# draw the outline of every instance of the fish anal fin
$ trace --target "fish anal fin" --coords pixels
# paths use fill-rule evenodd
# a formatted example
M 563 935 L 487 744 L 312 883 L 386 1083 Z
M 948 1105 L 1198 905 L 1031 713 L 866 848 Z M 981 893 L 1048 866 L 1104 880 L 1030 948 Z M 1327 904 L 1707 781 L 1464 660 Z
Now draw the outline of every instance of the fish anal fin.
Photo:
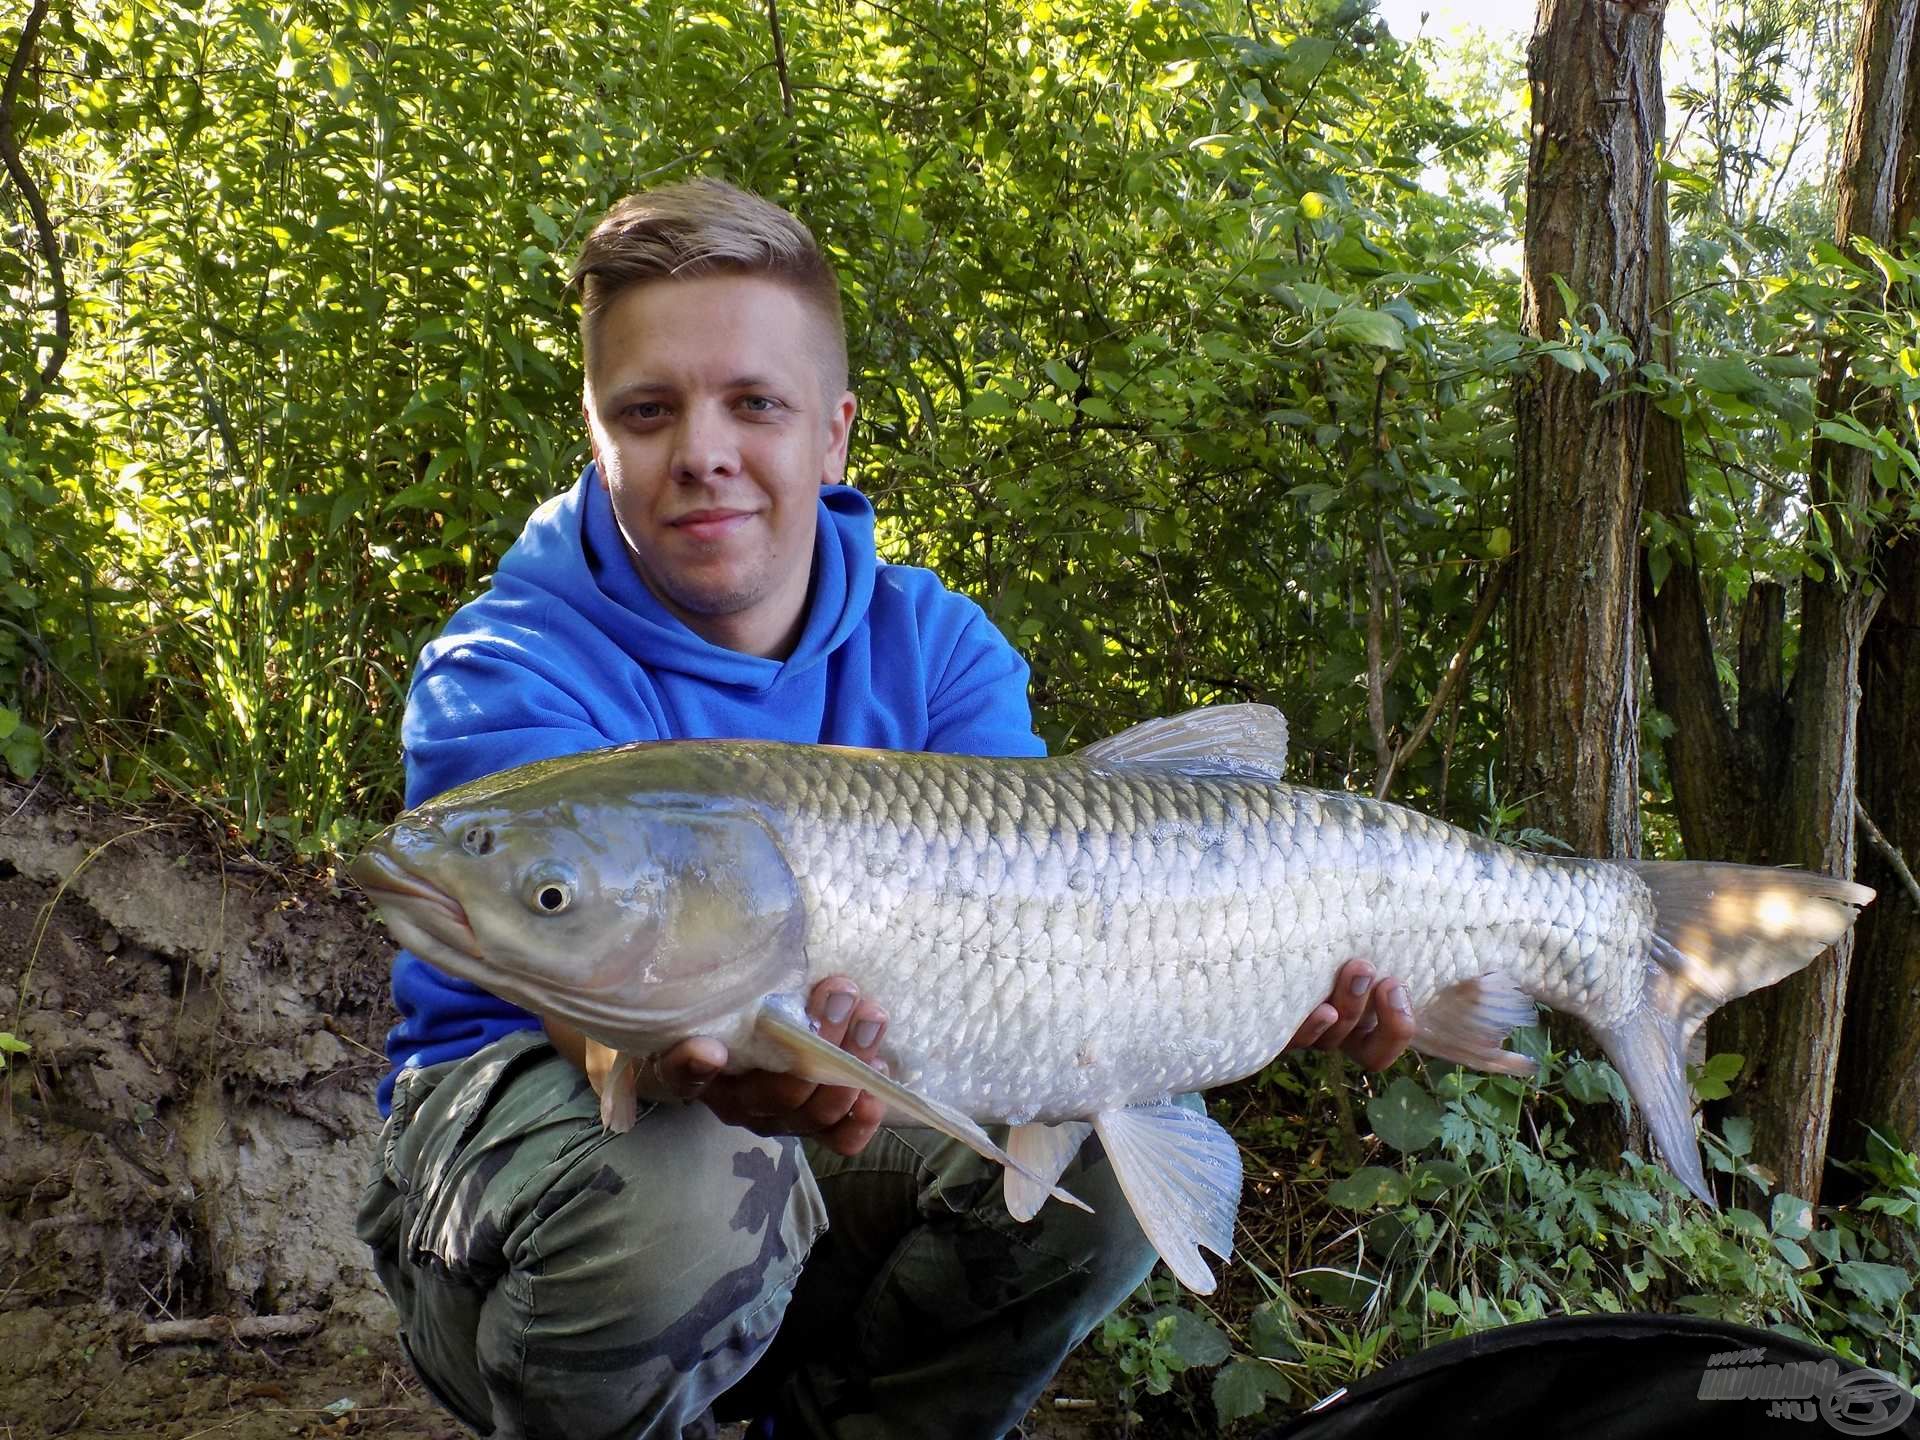
M 602 1083 L 600 1094 L 600 1110 L 602 1125 L 618 1134 L 630 1131 L 636 1122 L 638 1109 L 634 1057 L 626 1052 L 618 1052 Z
M 1103 1112 L 1092 1122 L 1142 1231 L 1180 1282 L 1195 1293 L 1212 1293 L 1217 1281 L 1199 1252 L 1202 1245 L 1223 1259 L 1230 1259 L 1241 1184 L 1241 1164 L 1237 1145 L 1229 1134 L 1206 1115 L 1170 1103 Z
M 1084 747 L 1074 758 L 1105 772 L 1144 765 L 1191 776 L 1232 776 L 1279 781 L 1284 778 L 1288 728 L 1282 712 L 1265 705 L 1237 704 L 1197 708 L 1174 716 L 1150 720 Z
M 1054 1183 L 1055 1176 L 1043 1180 L 1000 1147 L 974 1120 L 951 1107 L 913 1091 L 877 1071 L 856 1056 L 821 1038 L 811 1030 L 797 1004 L 776 996 L 763 1005 L 755 1018 L 754 1040 L 769 1060 L 778 1059 L 780 1069 L 816 1083 L 857 1088 L 884 1100 L 892 1113 L 955 1138 L 982 1156 L 1008 1168 L 1036 1186 L 1039 1192 L 1091 1213 L 1091 1207 Z
M 1501 972 L 1492 972 L 1450 985 L 1420 1007 L 1413 1047 L 1423 1053 L 1484 1071 L 1519 1076 L 1532 1076 L 1537 1068 L 1532 1058 L 1505 1048 L 1504 1042 L 1512 1030 L 1534 1022 L 1537 1014 L 1533 1001 Z
M 1091 1122 L 1069 1121 L 1052 1124 L 1033 1122 L 1011 1128 L 1005 1150 L 1035 1178 L 1012 1168 L 1004 1173 L 1004 1193 L 1008 1210 L 1013 1218 L 1024 1223 L 1034 1218 L 1048 1196 L 1048 1187 L 1055 1184 L 1093 1129 Z

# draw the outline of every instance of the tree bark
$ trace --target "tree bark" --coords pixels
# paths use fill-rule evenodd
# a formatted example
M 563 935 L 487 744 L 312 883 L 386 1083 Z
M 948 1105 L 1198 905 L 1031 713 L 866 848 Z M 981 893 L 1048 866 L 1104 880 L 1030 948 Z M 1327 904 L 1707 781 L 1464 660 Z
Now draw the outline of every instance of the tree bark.
M 1920 1148 L 1920 906 L 1889 859 L 1871 851 L 1862 854 L 1858 877 L 1879 892 L 1858 926 L 1844 1022 L 1833 1131 L 1835 1150 L 1844 1155 L 1860 1154 L 1870 1125 L 1907 1149 Z M 1864 807 L 1891 846 L 1910 864 L 1920 853 L 1920 543 L 1908 535 L 1885 548 L 1883 568 L 1887 599 L 1869 631 L 1862 666 L 1859 785 Z
M 1515 547 L 1509 603 L 1511 650 L 1509 778 L 1515 794 L 1527 797 L 1527 819 L 1585 855 L 1628 857 L 1638 854 L 1638 535 L 1643 487 L 1646 396 L 1628 391 L 1632 368 L 1603 380 L 1542 356 L 1516 393 Z M 1524 267 L 1523 330 L 1545 341 L 1561 340 L 1564 326 L 1620 332 L 1631 342 L 1636 366 L 1651 356 L 1657 149 L 1665 130 L 1659 67 L 1664 2 L 1591 4 L 1586 0 L 1542 0 L 1528 58 L 1533 107 Z M 1572 1135 L 1589 1159 L 1611 1164 L 1631 1138 L 1610 1106 L 1582 1111 Z M 1575 1048 L 1582 1034 L 1555 1017 L 1548 1026 L 1557 1048 Z M 1557 280 L 1563 281 L 1582 308 L 1569 316 Z
M 1621 393 L 1632 375 L 1602 381 L 1541 357 L 1516 394 L 1515 568 L 1510 586 L 1512 781 L 1529 800 L 1529 820 L 1585 854 L 1632 856 L 1638 849 L 1636 566 L 1646 408 L 1644 396 Z M 1557 340 L 1565 321 L 1594 326 L 1596 305 L 1608 325 L 1628 336 L 1640 361 L 1649 356 L 1655 153 L 1665 126 L 1658 65 L 1664 5 L 1543 0 L 1529 53 L 1534 128 L 1529 168 L 1522 328 L 1543 340 Z M 1553 278 L 1567 283 L 1585 311 L 1568 317 Z
M 1879 544 L 1876 569 L 1886 598 L 1865 639 L 1860 672 L 1859 793 L 1866 816 L 1891 854 L 1872 847 L 1861 856 L 1859 879 L 1877 889 L 1879 897 L 1856 928 L 1834 1105 L 1833 1145 L 1841 1154 L 1859 1155 L 1871 1126 L 1908 1149 L 1920 1148 L 1920 908 L 1911 885 L 1911 863 L 1920 853 L 1920 640 L 1920 539 L 1908 533 Z M 1898 242 L 1920 216 L 1920 18 L 1909 35 L 1904 110 L 1897 135 L 1889 235 Z
M 1858 576 L 1868 557 L 1865 529 L 1842 521 L 1873 493 L 1868 455 L 1819 438 L 1812 448 L 1808 498 L 1833 538 L 1819 577 L 1802 581 L 1798 669 L 1783 694 L 1784 591 L 1756 584 L 1742 615 L 1739 668 L 1743 686 L 1737 726 L 1721 696 L 1706 618 L 1705 588 L 1689 557 L 1679 558 L 1646 612 L 1656 698 L 1677 724 L 1668 752 L 1682 836 L 1694 856 L 1802 866 L 1841 876 L 1853 874 L 1859 660 L 1876 602 Z M 1818 1200 L 1824 1168 L 1851 948 L 1847 940 L 1798 975 L 1732 1005 L 1710 1022 L 1710 1047 L 1745 1055 L 1748 1070 L 1733 1105 L 1755 1121 L 1755 1158 L 1775 1173 L 1780 1189 Z M 1838 240 L 1843 249 L 1858 235 L 1889 245 L 1899 186 L 1918 0 L 1868 0 L 1857 50 L 1853 108 L 1839 180 Z M 1685 534 L 1691 525 L 1683 462 L 1663 442 L 1650 453 L 1649 504 Z M 1864 399 L 1844 352 L 1832 344 L 1824 355 L 1816 407 L 1822 417 L 1853 411 Z

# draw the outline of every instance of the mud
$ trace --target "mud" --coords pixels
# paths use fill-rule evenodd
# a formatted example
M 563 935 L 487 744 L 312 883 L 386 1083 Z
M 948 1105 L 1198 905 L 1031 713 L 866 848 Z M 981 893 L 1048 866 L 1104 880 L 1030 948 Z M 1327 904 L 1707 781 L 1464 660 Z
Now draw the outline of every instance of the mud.
M 221 855 L 191 820 L 159 820 L 90 809 L 36 789 L 0 784 L 0 1029 L 31 1047 L 0 1071 L 0 1440 L 378 1435 L 401 1440 L 447 1440 L 465 1433 L 427 1399 L 393 1341 L 392 1313 L 351 1230 L 354 1202 L 378 1122 L 371 1095 L 382 1071 L 390 945 L 361 902 L 326 874 L 289 875 Z M 1048 1397 L 1027 1433 L 1056 1440 L 1106 1433 L 1096 1413 L 1055 1411 Z M 149 1324 L 212 1318 L 208 1339 L 155 1341 Z M 301 1339 L 248 1340 L 261 1317 L 277 1317 Z

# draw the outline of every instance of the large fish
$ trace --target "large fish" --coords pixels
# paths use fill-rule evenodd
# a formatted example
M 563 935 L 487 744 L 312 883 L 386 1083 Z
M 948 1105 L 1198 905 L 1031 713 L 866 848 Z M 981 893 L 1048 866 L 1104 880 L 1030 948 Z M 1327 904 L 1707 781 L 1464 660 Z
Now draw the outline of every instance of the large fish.
M 1710 863 L 1612 862 L 1521 853 L 1397 805 L 1284 784 L 1285 720 L 1265 706 L 1224 706 L 1146 723 L 1062 758 L 1008 760 L 741 741 L 646 742 L 541 762 L 466 784 L 404 814 L 352 866 L 399 941 L 434 964 L 631 1056 L 655 1055 L 692 1034 L 723 1040 L 735 1069 L 773 1069 L 877 1093 L 898 1119 L 937 1127 L 1004 1165 L 1008 1209 L 1026 1220 L 1058 1189 L 1058 1176 L 1091 1130 L 1100 1137 L 1144 1232 L 1184 1284 L 1205 1293 L 1215 1281 L 1198 1247 L 1229 1259 L 1240 1184 L 1238 1148 L 1222 1128 L 1169 1098 L 1243 1077 L 1267 1064 L 1322 997 L 1343 960 L 1362 955 L 1405 983 L 1423 1052 L 1490 1071 L 1527 1074 L 1532 1062 L 1502 1045 L 1539 1002 L 1582 1018 L 1620 1071 L 1675 1173 L 1710 1202 L 1696 1147 L 1684 1061 L 1692 1035 L 1718 1005 L 1798 970 L 1845 933 L 1871 889 L 1810 873 Z M 884 1076 L 813 1033 L 801 1006 L 814 980 L 847 974 L 889 1011 Z M 615 1127 L 633 1123 L 632 1088 L 608 1084 L 602 1114 Z M 977 1122 L 1012 1126 L 1003 1148 Z

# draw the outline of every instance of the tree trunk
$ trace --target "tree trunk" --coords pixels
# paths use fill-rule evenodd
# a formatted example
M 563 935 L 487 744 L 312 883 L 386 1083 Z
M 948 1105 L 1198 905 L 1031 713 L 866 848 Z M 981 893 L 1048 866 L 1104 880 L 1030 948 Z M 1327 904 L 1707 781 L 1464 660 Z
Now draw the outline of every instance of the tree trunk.
M 1868 1127 L 1877 1128 L 1906 1149 L 1920 1149 L 1920 903 L 1910 865 L 1920 853 L 1920 651 L 1920 541 L 1907 534 L 1880 545 L 1878 570 L 1886 598 L 1866 637 L 1861 666 L 1859 794 L 1866 818 L 1879 835 L 1861 856 L 1859 878 L 1879 891 L 1856 930 L 1834 1106 L 1833 1147 L 1845 1156 L 1863 1151 Z M 1889 233 L 1895 241 L 1907 234 L 1920 213 L 1920 20 L 1911 27 Z
M 1641 497 L 1646 405 L 1642 396 L 1616 393 L 1631 376 L 1606 382 L 1542 358 L 1518 387 L 1514 542 L 1518 558 L 1511 587 L 1513 779 L 1530 801 L 1529 819 L 1584 854 L 1631 855 L 1637 852 L 1636 545 Z M 1628 335 L 1640 360 L 1648 356 L 1656 147 L 1663 135 L 1664 111 L 1658 67 L 1663 5 L 1543 0 L 1529 54 L 1534 136 L 1529 160 L 1523 327 L 1532 335 L 1554 341 L 1566 320 L 1593 326 L 1597 306 L 1610 326 Z M 1553 277 L 1563 278 L 1584 311 L 1568 317 Z
M 1858 663 L 1875 604 L 1857 576 L 1866 556 L 1866 535 L 1838 518 L 1870 497 L 1873 482 L 1866 453 L 1819 438 L 1812 450 L 1808 498 L 1833 537 L 1819 576 L 1802 582 L 1799 666 L 1787 693 L 1780 688 L 1784 596 L 1776 587 L 1756 585 L 1743 614 L 1739 666 L 1743 689 L 1737 729 L 1721 699 L 1705 617 L 1704 588 L 1689 558 L 1681 557 L 1647 612 L 1656 696 L 1678 726 L 1669 752 L 1681 832 L 1694 856 L 1803 866 L 1843 877 L 1853 874 Z M 1755 1159 L 1775 1172 L 1780 1188 L 1808 1198 L 1819 1198 L 1852 942 L 1845 941 L 1798 975 L 1727 1008 L 1710 1025 L 1711 1047 L 1747 1056 L 1747 1074 L 1733 1104 L 1755 1121 Z M 1853 110 L 1839 180 L 1838 240 L 1844 249 L 1859 235 L 1887 245 L 1891 238 L 1918 0 L 1868 0 L 1857 52 Z M 1816 408 L 1822 417 L 1852 411 L 1863 399 L 1843 351 L 1833 346 L 1824 354 Z M 1649 477 L 1650 504 L 1685 533 L 1691 521 L 1682 468 L 1668 461 Z
M 1906 1149 L 1920 1149 L 1920 904 L 1911 888 L 1911 860 L 1920 854 L 1920 543 L 1906 536 L 1885 549 L 1883 574 L 1887 598 L 1868 635 L 1863 659 L 1859 784 L 1864 810 L 1909 869 L 1903 877 L 1889 858 L 1870 846 L 1862 856 L 1858 879 L 1877 888 L 1878 897 L 1857 926 L 1835 1101 L 1834 1148 L 1842 1155 L 1858 1155 L 1864 1147 L 1866 1126 L 1876 1127 Z
M 1647 406 L 1644 395 L 1623 392 L 1635 377 L 1630 369 L 1605 381 L 1542 356 L 1517 388 L 1516 403 L 1515 559 L 1511 586 L 1510 783 L 1527 801 L 1527 819 L 1585 855 L 1631 857 L 1638 853 L 1637 549 Z M 1528 173 L 1522 328 L 1547 342 L 1562 339 L 1564 326 L 1622 332 L 1632 344 L 1636 364 L 1650 357 L 1656 203 L 1655 153 L 1665 130 L 1659 62 L 1664 4 L 1542 0 L 1528 58 L 1533 128 Z M 1574 1140 L 1588 1156 L 1611 1164 L 1627 1140 L 1614 1111 L 1597 1107 L 1584 1112 Z M 1567 1049 L 1580 1037 L 1555 1023 L 1555 1044 Z M 1569 316 L 1556 278 L 1565 283 L 1581 308 Z

